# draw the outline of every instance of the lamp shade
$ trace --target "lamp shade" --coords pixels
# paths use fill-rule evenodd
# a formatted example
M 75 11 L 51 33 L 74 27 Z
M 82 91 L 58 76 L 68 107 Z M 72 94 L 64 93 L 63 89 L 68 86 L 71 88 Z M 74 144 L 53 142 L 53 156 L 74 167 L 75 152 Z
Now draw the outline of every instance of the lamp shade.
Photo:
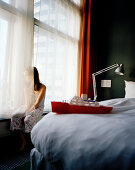
M 121 64 L 116 68 L 115 73 L 119 75 L 124 75 L 124 71 L 123 64 Z

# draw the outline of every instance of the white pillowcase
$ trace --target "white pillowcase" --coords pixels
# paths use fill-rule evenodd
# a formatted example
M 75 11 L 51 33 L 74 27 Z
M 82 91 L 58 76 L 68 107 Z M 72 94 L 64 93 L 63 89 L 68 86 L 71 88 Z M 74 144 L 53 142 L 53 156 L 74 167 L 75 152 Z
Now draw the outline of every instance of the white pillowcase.
M 135 82 L 131 81 L 125 81 L 125 98 L 135 98 Z

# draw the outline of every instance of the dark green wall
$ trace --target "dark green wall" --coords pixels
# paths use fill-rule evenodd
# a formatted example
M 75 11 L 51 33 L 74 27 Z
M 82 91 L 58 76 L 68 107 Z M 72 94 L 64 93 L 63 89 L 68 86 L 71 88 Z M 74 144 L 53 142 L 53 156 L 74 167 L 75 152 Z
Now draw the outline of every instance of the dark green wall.
M 91 30 L 91 43 L 93 44 L 95 52 L 95 56 L 97 59 L 97 71 L 111 65 L 115 63 L 120 63 L 124 64 L 125 76 L 119 76 L 114 73 L 115 69 L 101 75 L 97 76 L 98 89 L 98 100 L 102 100 L 114 98 L 124 97 L 125 93 L 124 89 L 125 87 L 124 80 L 135 80 L 135 0 L 92 0 L 92 7 Z M 103 81 L 105 79 L 112 80 L 112 88 L 101 88 L 100 82 L 102 78 Z

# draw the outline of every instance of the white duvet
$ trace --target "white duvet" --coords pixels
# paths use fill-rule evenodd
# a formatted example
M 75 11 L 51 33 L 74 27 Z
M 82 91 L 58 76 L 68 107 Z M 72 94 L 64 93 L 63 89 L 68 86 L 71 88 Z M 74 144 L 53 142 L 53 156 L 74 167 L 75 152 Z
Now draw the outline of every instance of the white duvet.
M 135 169 L 135 99 L 119 98 L 121 99 L 114 99 L 100 102 L 101 105 L 109 106 L 113 106 L 112 113 L 106 114 L 63 114 L 59 115 L 55 113 L 49 113 L 41 120 L 36 124 L 31 133 L 31 138 L 34 145 L 38 152 L 42 154 L 46 160 L 54 164 L 60 161 L 62 165 L 64 170 L 99 170 L 126 170 Z

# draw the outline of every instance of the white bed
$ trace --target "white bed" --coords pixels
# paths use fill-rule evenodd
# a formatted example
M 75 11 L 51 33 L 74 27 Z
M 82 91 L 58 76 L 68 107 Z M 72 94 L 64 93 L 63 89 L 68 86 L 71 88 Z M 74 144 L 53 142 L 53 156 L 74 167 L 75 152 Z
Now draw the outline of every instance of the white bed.
M 31 152 L 31 169 L 60 170 L 115 170 L 135 170 L 135 98 L 119 98 L 121 99 L 116 99 L 100 102 L 101 105 L 111 106 L 115 107 L 113 108 L 112 113 L 106 114 L 63 114 L 59 115 L 55 113 L 50 113 L 47 115 L 40 121 L 37 124 L 33 129 L 31 133 L 31 138 L 35 148 Z

